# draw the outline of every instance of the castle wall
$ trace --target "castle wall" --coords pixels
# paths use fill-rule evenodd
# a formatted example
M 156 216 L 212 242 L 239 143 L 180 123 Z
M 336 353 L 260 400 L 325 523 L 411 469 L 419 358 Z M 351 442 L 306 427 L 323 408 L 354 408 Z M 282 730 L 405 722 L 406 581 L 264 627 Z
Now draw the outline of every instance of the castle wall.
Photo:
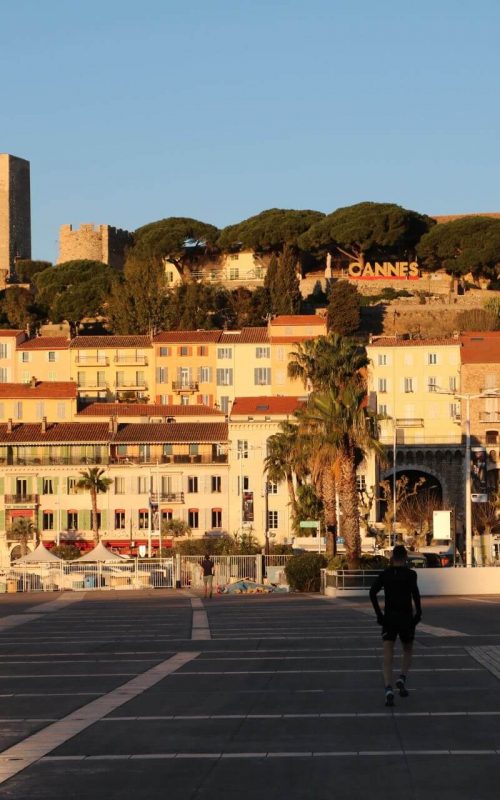
M 16 257 L 27 259 L 31 258 L 31 223 L 30 200 L 30 165 L 29 161 L 7 154 L 0 154 L 0 288 L 5 287 L 5 282 L 14 267 Z
M 123 267 L 126 249 L 131 243 L 132 239 L 131 234 L 127 231 L 107 225 L 81 224 L 79 228 L 73 229 L 72 225 L 61 225 L 60 231 L 58 263 L 74 260 L 93 260 L 100 261 L 118 269 Z

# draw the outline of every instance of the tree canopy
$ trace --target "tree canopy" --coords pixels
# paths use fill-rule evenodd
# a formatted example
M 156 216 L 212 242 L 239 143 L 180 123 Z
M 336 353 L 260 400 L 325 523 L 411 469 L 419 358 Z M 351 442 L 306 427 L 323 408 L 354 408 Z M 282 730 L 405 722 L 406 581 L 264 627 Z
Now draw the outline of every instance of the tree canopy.
M 342 335 L 348 335 L 353 333 L 358 330 L 361 318 L 360 314 L 361 296 L 357 287 L 345 280 L 335 282 L 331 287 L 329 295 L 328 316 L 328 324 L 329 330 Z
M 265 287 L 269 293 L 270 304 L 273 314 L 299 314 L 302 300 L 299 285 L 299 279 L 297 273 L 297 258 L 295 249 L 287 243 L 280 254 L 272 254 L 266 275 Z
M 146 259 L 153 257 L 167 258 L 181 268 L 184 263 L 195 255 L 212 247 L 217 239 L 220 231 L 213 225 L 194 219 L 182 217 L 169 217 L 140 227 L 134 233 L 134 243 L 132 252 L 135 257 Z
M 67 321 L 74 326 L 87 316 L 95 316 L 101 313 L 108 298 L 115 271 L 108 265 L 101 262 L 89 260 L 75 260 L 62 263 L 38 273 L 34 276 L 33 281 L 36 288 L 36 299 L 38 303 L 46 308 L 48 317 L 54 322 Z
M 417 247 L 418 258 L 422 265 L 431 271 L 441 268 L 454 275 L 461 276 L 471 273 L 476 276 L 483 276 L 493 277 L 497 275 L 500 267 L 500 219 L 476 216 L 462 218 L 439 224 L 423 236 Z
M 34 275 L 52 266 L 52 263 L 48 261 L 25 259 L 17 259 L 15 266 L 17 277 L 21 283 L 28 283 L 32 282 Z
M 300 236 L 312 226 L 325 216 L 322 212 L 310 210 L 294 210 L 273 208 L 262 212 L 238 223 L 228 226 L 222 230 L 217 243 L 220 250 L 228 250 L 237 245 L 257 251 L 277 251 L 282 249 L 285 244 L 296 245 Z
M 324 251 L 336 251 L 349 259 L 364 262 L 367 258 L 386 257 L 396 257 L 413 253 L 418 241 L 435 223 L 431 218 L 390 203 L 364 202 L 338 209 L 315 224 L 299 238 L 298 243 L 303 250 Z

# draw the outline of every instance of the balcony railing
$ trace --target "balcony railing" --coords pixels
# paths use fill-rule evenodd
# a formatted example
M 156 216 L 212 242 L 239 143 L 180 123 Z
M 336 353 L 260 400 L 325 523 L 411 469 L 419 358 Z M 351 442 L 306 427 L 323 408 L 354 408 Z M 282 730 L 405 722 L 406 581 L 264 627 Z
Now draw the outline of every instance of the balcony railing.
M 38 494 L 5 494 L 5 505 L 36 505 L 38 502 Z
M 108 388 L 108 384 L 106 381 L 92 380 L 90 378 L 84 382 L 78 382 L 78 390 L 87 390 L 92 389 L 105 390 Z
M 118 365 L 131 366 L 144 366 L 148 365 L 148 357 L 143 355 L 130 356 L 114 356 L 114 363 Z
M 179 393 L 186 392 L 195 392 L 199 390 L 199 382 L 179 381 L 172 381 L 172 390 Z
M 165 502 L 172 503 L 184 503 L 184 492 L 161 492 L 159 493 L 151 493 L 151 501 L 154 503 L 161 503 Z
M 480 422 L 487 423 L 496 423 L 500 422 L 500 411 L 495 411 L 487 412 L 489 411 L 484 411 L 479 413 L 479 418 Z
M 116 391 L 124 391 L 139 390 L 143 390 L 148 388 L 146 380 L 140 380 L 136 379 L 136 380 L 121 381 L 114 384 Z
M 92 356 L 85 354 L 79 354 L 76 358 L 76 364 L 86 366 L 109 366 L 109 358 L 106 356 Z
M 193 455 L 185 454 L 163 455 L 159 457 L 155 454 L 143 455 L 131 454 L 129 455 L 124 454 L 120 455 L 112 455 L 109 460 L 109 464 L 121 464 L 125 465 L 140 464 L 150 464 L 154 465 L 158 463 L 165 464 L 200 464 L 227 463 L 228 459 L 227 454 L 203 454 Z
M 27 457 L 7 456 L 9 457 L 0 456 L 0 465 L 7 466 L 73 466 L 86 465 L 109 464 L 109 458 L 106 454 L 101 456 L 71 456 L 61 457 L 55 456 Z

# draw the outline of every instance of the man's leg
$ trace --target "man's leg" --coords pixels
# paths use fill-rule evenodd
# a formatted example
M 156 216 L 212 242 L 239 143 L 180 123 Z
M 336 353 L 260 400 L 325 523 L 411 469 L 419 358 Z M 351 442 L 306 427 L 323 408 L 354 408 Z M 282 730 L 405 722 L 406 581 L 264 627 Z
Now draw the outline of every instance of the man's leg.
M 205 575 L 203 579 L 204 585 L 204 597 L 207 598 L 208 582 L 207 578 Z
M 394 641 L 389 641 L 385 640 L 383 643 L 383 667 L 384 683 L 386 687 L 391 686 L 392 684 L 393 661 L 394 651 Z
M 402 673 L 400 673 L 406 677 L 407 676 L 411 665 L 412 657 L 413 645 L 413 641 L 403 643 Z
M 209 576 L 208 581 L 209 597 L 212 598 L 213 590 L 213 576 Z

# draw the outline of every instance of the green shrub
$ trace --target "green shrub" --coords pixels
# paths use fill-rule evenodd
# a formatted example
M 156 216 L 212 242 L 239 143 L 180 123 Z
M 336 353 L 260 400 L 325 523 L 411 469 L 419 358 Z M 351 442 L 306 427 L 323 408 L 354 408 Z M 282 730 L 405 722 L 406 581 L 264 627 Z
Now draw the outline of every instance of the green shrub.
M 79 549 L 76 545 L 71 544 L 62 545 L 56 546 L 51 549 L 51 552 L 58 557 L 64 560 L 73 560 L 78 558 L 82 555 Z
M 363 553 L 360 558 L 360 569 L 363 570 L 370 571 L 383 570 L 389 565 L 389 561 L 385 556 L 371 553 Z M 349 568 L 347 558 L 345 554 L 338 554 L 328 560 L 328 570 L 344 570 Z
M 338 554 L 331 557 L 328 562 L 328 570 L 343 570 L 348 568 L 348 563 L 347 558 L 345 554 Z
M 327 560 L 323 555 L 315 553 L 305 553 L 293 557 L 289 559 L 285 567 L 286 576 L 291 589 L 302 592 L 318 592 L 320 588 L 320 569 L 327 566 Z

